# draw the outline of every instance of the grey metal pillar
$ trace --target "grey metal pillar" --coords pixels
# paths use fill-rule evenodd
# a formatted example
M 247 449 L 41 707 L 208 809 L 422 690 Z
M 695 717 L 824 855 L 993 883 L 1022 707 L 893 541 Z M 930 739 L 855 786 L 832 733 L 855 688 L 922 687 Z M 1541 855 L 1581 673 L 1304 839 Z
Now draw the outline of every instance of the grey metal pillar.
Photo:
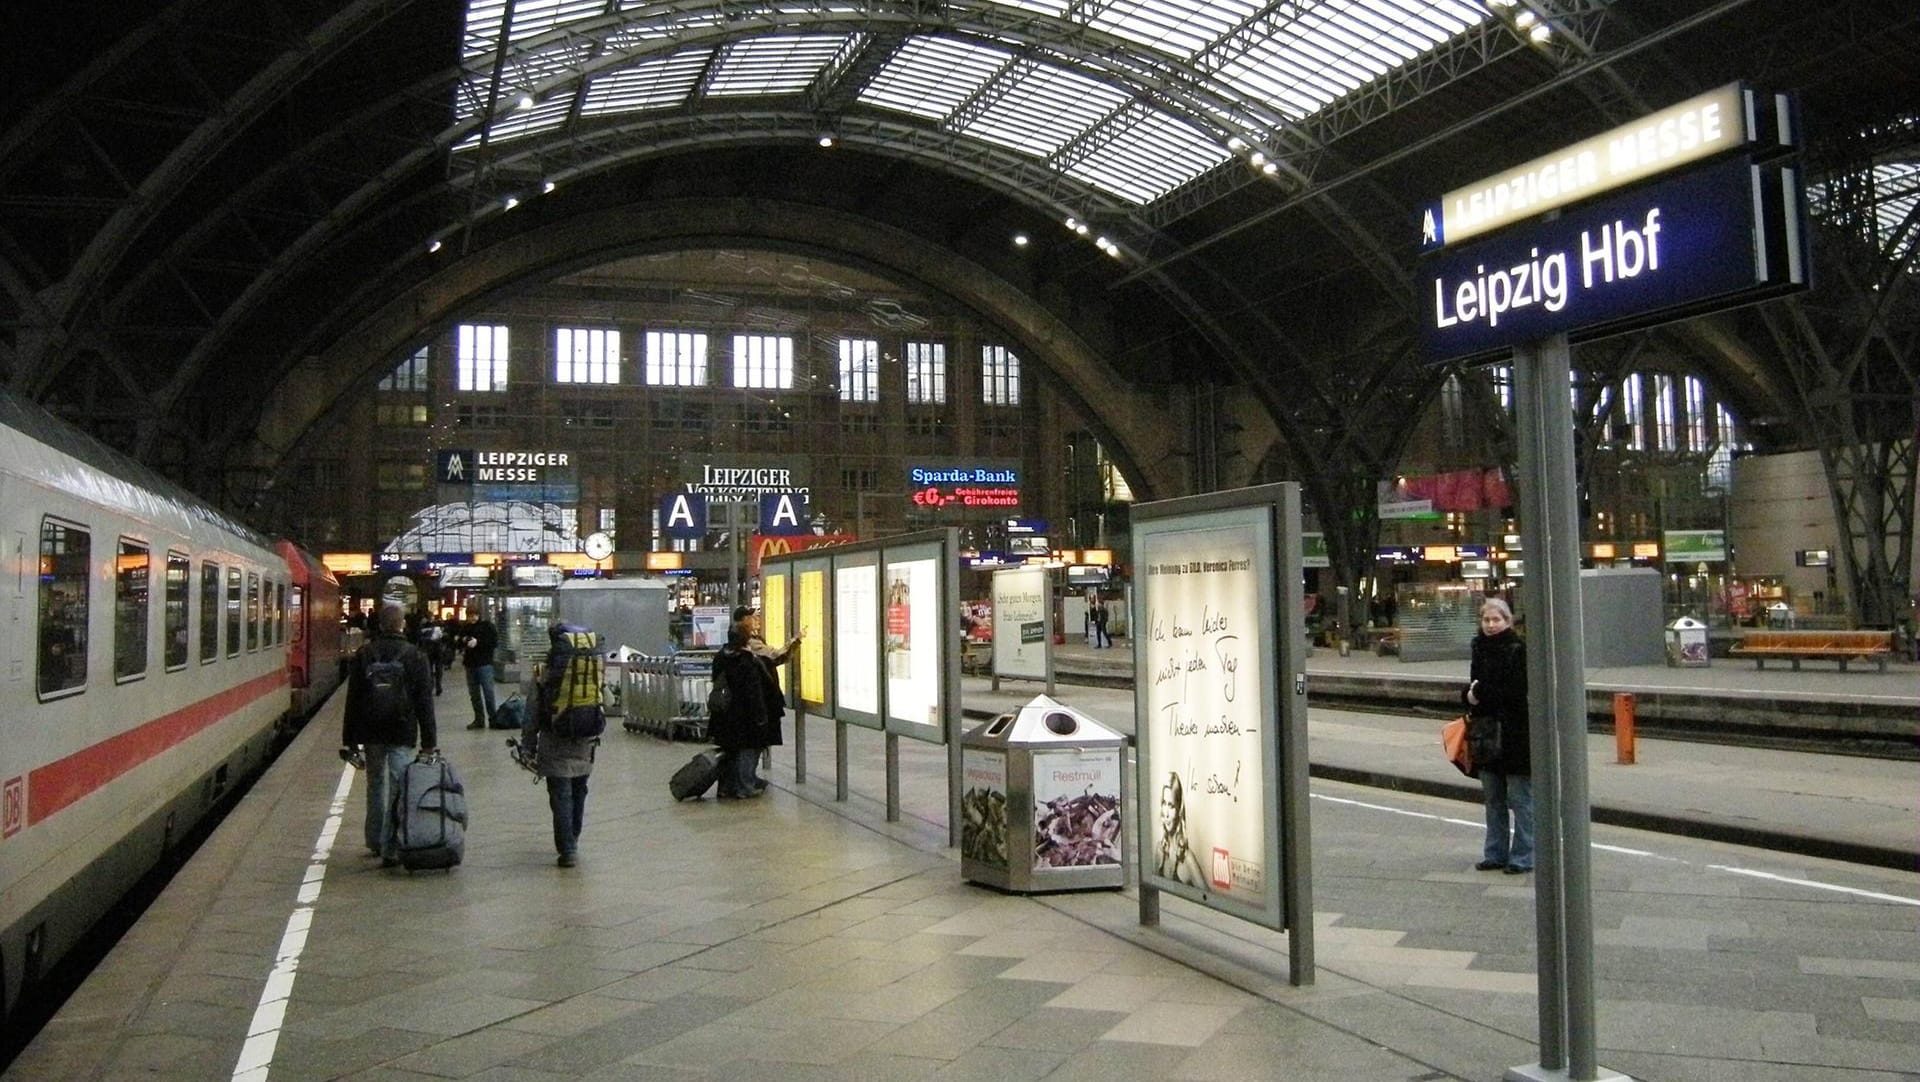
M 1532 768 L 1537 850 L 1535 878 L 1538 961 L 1540 1062 L 1509 1069 L 1505 1078 L 1518 1082 L 1548 1079 L 1597 1080 L 1590 869 L 1590 808 L 1586 761 L 1585 666 L 1579 573 L 1579 533 L 1568 343 L 1564 333 L 1514 350 L 1513 364 L 1521 498 L 1521 524 L 1527 572 L 1524 583 Z
M 849 742 L 848 723 L 835 720 L 835 750 L 836 772 L 835 801 L 846 802 L 849 796 Z
M 899 735 L 890 732 L 884 734 L 884 756 L 886 807 L 885 818 L 887 822 L 899 822 L 900 815 Z

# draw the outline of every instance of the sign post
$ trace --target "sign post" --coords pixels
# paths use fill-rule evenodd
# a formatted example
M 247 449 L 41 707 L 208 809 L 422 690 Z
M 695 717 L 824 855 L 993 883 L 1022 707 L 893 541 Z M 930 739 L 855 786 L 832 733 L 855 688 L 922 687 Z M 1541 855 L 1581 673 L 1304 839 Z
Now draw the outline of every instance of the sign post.
M 1423 218 L 1420 308 L 1426 355 L 1432 362 L 1512 354 L 1522 525 L 1530 574 L 1526 580 L 1528 702 L 1537 853 L 1535 874 L 1540 1061 L 1506 1071 L 1509 1082 L 1621 1080 L 1596 1064 L 1590 845 L 1578 511 L 1572 416 L 1567 404 L 1571 343 L 1804 290 L 1809 283 L 1805 199 L 1797 166 L 1777 160 L 1797 142 L 1793 108 L 1783 95 L 1766 99 L 1735 83 L 1446 194 Z

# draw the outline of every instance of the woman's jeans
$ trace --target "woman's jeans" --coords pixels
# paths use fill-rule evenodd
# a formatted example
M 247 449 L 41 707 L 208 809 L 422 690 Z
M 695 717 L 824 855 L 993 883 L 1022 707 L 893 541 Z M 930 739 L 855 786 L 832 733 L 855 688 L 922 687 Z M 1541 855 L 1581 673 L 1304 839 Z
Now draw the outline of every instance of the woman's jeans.
M 404 771 L 415 753 L 412 746 L 370 744 L 365 746 L 367 797 L 364 838 L 367 848 L 385 858 L 393 858 L 396 854 L 394 822 L 392 816 L 392 801 L 403 783 Z
M 1535 863 L 1534 844 L 1533 801 L 1530 775 L 1504 774 L 1484 768 L 1478 773 L 1483 784 L 1486 830 L 1482 854 L 1485 861 L 1531 870 Z M 1511 839 L 1509 835 L 1509 813 L 1511 813 Z
M 494 679 L 494 669 L 492 665 L 471 667 L 466 670 L 467 684 L 475 722 L 480 727 L 490 726 L 496 707 L 496 697 Z
M 576 854 L 579 836 L 584 825 L 584 812 L 588 791 L 588 775 L 573 777 L 546 777 L 552 819 L 554 839 L 557 854 L 565 855 Z

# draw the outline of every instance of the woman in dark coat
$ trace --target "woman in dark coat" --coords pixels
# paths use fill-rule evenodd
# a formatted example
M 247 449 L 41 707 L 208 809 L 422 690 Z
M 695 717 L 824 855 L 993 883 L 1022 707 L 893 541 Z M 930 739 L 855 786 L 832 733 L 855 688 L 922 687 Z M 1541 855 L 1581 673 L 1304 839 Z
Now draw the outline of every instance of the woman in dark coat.
M 729 630 L 727 645 L 716 654 L 713 664 L 713 681 L 729 690 L 730 705 L 723 714 L 709 718 L 709 738 L 723 752 L 718 782 L 720 799 L 747 799 L 759 796 L 766 786 L 754 773 L 763 749 L 781 742 L 780 726 L 785 710 L 785 700 L 771 666 L 751 648 L 748 630 L 737 620 Z
M 1470 681 L 1461 694 L 1469 709 L 1468 741 L 1483 787 L 1486 829 L 1482 858 L 1475 866 L 1480 871 L 1504 870 L 1508 874 L 1530 873 L 1534 865 L 1534 826 L 1530 771 L 1528 697 L 1525 645 L 1513 628 L 1512 611 L 1502 599 L 1488 599 L 1480 610 L 1480 632 L 1471 644 Z

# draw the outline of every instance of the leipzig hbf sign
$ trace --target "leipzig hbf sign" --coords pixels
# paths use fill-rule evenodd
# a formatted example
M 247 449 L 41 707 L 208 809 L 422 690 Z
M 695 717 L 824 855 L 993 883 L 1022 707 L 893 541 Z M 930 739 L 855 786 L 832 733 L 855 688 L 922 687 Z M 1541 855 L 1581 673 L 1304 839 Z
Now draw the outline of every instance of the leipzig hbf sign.
M 1443 198 L 1457 208 L 1438 223 L 1430 209 L 1422 226 L 1428 245 L 1449 245 L 1421 259 L 1418 281 L 1424 353 L 1435 362 L 1489 355 L 1557 334 L 1585 340 L 1807 288 L 1809 261 L 1803 181 L 1796 164 L 1755 160 L 1759 124 L 1752 94 L 1733 86 L 1698 98 Z M 1652 169 L 1686 165 L 1686 169 L 1600 199 L 1587 198 L 1608 186 L 1601 162 L 1614 162 L 1617 174 L 1637 180 Z M 1781 102 L 1770 112 L 1780 145 L 1791 131 L 1790 110 Z M 1459 233 L 1497 228 L 1473 244 L 1452 245 Z M 1551 199 L 1540 194 L 1542 170 L 1555 174 Z M 1536 215 L 1563 204 L 1569 208 L 1547 221 Z M 1714 154 L 1723 148 L 1742 148 L 1748 153 Z

